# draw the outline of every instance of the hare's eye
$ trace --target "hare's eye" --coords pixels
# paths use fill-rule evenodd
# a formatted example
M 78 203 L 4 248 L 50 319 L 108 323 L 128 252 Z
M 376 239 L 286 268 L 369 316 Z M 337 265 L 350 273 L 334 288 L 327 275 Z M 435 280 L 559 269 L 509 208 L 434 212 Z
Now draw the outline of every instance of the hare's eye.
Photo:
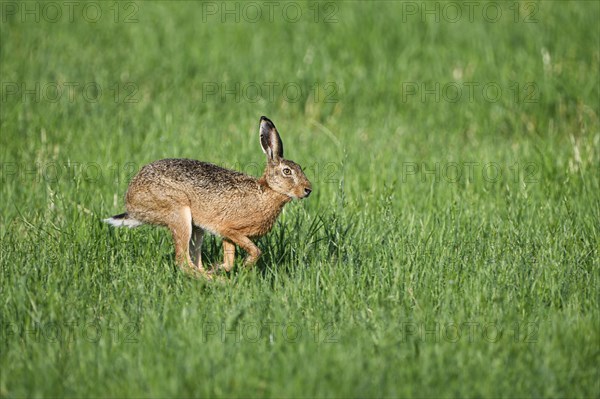
M 283 170 L 283 174 L 288 176 L 292 174 L 290 173 L 292 173 L 290 168 L 284 168 Z

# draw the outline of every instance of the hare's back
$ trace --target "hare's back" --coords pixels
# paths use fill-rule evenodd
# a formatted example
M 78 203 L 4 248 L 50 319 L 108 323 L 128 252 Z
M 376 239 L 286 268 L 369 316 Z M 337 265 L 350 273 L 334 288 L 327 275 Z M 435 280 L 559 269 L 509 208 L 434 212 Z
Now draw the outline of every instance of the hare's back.
M 250 176 L 209 163 L 190 159 L 163 159 L 151 163 L 143 167 L 136 177 L 137 179 L 150 180 L 156 183 L 164 182 L 170 185 L 175 184 L 192 188 L 200 188 L 207 189 L 215 187 L 220 187 L 224 188 L 242 185 L 252 183 L 254 179 Z

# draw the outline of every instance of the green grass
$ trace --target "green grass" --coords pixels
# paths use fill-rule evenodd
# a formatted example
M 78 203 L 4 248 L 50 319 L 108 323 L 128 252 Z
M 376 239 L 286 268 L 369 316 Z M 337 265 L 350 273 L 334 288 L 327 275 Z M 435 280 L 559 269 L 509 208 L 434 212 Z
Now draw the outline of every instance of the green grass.
M 120 3 L 116 24 L 113 3 L 94 3 L 104 12 L 98 23 L 87 22 L 77 6 L 72 23 L 65 5 L 57 23 L 18 12 L 37 3 L 1 2 L 0 73 L 2 83 L 0 119 L 1 192 L 0 249 L 0 397 L 249 397 L 600 397 L 599 236 L 600 206 L 600 62 L 597 2 L 520 2 L 519 22 L 514 22 L 514 3 L 499 3 L 504 14 L 491 23 L 480 12 L 489 3 L 479 3 L 471 23 L 466 14 L 457 22 L 411 14 L 407 6 L 426 7 L 420 2 L 293 3 L 303 11 L 303 19 L 292 24 L 276 9 L 272 21 L 225 20 L 197 2 L 156 2 Z M 187 157 L 210 161 L 259 175 L 265 161 L 258 142 L 258 118 L 268 115 L 281 131 L 286 156 L 304 166 L 315 190 L 309 199 L 288 205 L 272 232 L 258 242 L 264 255 L 254 270 L 237 269 L 221 284 L 192 280 L 176 268 L 169 231 L 151 227 L 115 231 L 100 220 L 124 210 L 123 197 L 129 178 L 145 163 L 165 157 Z M 203 256 L 213 264 L 222 257 L 220 238 L 207 237 Z M 126 16 L 134 10 L 137 22 L 125 23 Z M 522 21 L 533 9 L 535 22 Z M 501 95 L 480 91 L 500 87 Z M 303 92 L 282 92 L 285 85 Z M 457 87 L 463 96 L 451 102 Z M 77 85 L 70 94 L 65 83 Z M 262 97 L 250 91 L 260 86 Z

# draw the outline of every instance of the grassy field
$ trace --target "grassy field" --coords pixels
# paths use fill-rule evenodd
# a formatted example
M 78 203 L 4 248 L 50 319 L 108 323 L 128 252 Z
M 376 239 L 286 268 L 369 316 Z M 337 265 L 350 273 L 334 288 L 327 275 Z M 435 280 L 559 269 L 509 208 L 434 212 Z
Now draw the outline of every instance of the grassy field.
M 598 2 L 308 2 L 154 2 L 1 2 L 0 63 L 1 90 L 0 131 L 1 182 L 0 259 L 0 397 L 600 397 L 599 233 L 600 209 L 600 43 Z M 288 204 L 272 232 L 258 242 L 264 256 L 251 272 L 239 267 L 220 284 L 190 279 L 176 267 L 169 231 L 152 227 L 116 231 L 100 221 L 124 210 L 123 196 L 130 178 L 143 165 L 159 158 L 182 157 L 204 160 L 260 175 L 265 160 L 257 139 L 260 115 L 271 117 L 281 132 L 286 157 L 303 165 L 314 186 L 311 198 Z M 222 258 L 220 238 L 209 236 L 203 247 L 205 262 L 216 263 Z

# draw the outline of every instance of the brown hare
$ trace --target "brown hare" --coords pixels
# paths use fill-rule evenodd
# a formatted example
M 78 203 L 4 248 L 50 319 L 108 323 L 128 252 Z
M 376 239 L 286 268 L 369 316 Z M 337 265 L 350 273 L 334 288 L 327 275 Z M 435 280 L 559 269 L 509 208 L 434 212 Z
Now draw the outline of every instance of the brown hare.
M 125 198 L 127 212 L 104 220 L 114 226 L 136 227 L 145 223 L 169 227 L 173 236 L 176 260 L 180 266 L 196 269 L 203 275 L 210 278 L 210 274 L 203 268 L 201 258 L 201 246 L 205 230 L 223 237 L 224 262 L 220 267 L 229 272 L 234 265 L 235 247 L 236 243 L 248 253 L 244 265 L 253 265 L 262 253 L 251 240 L 269 232 L 285 204 L 295 198 L 307 198 L 312 190 L 312 186 L 299 165 L 283 158 L 283 145 L 275 125 L 263 115 L 260 120 L 260 143 L 268 160 L 262 177 L 257 178 L 209 163 L 186 159 L 165 159 L 156 161 L 144 166 L 130 182 Z

